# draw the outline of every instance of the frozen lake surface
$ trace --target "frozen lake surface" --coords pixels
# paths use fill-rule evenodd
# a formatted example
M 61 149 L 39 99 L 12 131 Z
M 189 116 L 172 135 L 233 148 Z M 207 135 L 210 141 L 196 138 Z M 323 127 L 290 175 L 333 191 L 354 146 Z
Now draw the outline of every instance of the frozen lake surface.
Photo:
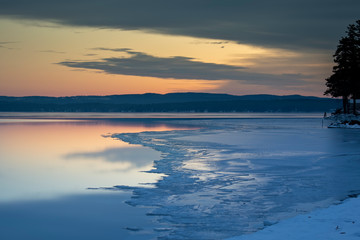
M 143 116 L 136 120 L 133 116 L 123 120 L 85 120 L 78 116 L 75 122 L 68 117 L 52 122 L 51 117 L 44 121 L 20 118 L 0 121 L 1 140 L 0 201 L 0 236 L 7 237 L 17 228 L 21 228 L 26 235 L 38 239 L 94 239 L 102 234 L 102 239 L 221 239 L 257 231 L 284 219 L 336 203 L 350 195 L 360 193 L 360 177 L 357 170 L 360 166 L 360 139 L 359 130 L 322 128 L 321 115 L 271 114 L 237 115 L 231 113 L 227 120 L 220 115 L 214 116 L 194 114 L 181 117 L 175 114 L 169 117 Z M 24 239 L 19 235 L 9 239 Z M 85 190 L 90 187 L 100 190 Z
M 351 194 L 360 193 L 360 177 L 357 170 L 360 166 L 360 137 L 357 131 L 351 131 L 343 129 L 330 129 L 321 127 L 321 118 L 300 119 L 294 118 L 290 119 L 259 118 L 255 119 L 207 120 L 192 120 L 193 125 L 203 129 L 187 131 L 154 132 L 112 135 L 129 143 L 139 144 L 162 152 L 162 159 L 155 162 L 153 172 L 167 175 L 156 183 L 154 188 L 148 189 L 139 187 L 133 189 L 133 197 L 128 203 L 135 206 L 154 207 L 149 213 L 162 227 L 162 236 L 166 239 L 220 239 L 253 232 L 287 218 L 338 202 Z M 124 189 L 121 185 L 117 189 Z

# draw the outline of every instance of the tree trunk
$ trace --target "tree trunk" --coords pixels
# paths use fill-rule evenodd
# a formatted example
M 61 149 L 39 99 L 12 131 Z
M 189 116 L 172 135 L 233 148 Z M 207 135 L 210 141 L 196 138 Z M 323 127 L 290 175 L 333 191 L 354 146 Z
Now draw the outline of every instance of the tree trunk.
M 356 98 L 354 95 L 353 100 L 353 114 L 356 115 L 357 115 L 356 108 Z
M 348 100 L 347 96 L 342 96 L 343 108 L 344 114 L 347 114 L 348 112 Z

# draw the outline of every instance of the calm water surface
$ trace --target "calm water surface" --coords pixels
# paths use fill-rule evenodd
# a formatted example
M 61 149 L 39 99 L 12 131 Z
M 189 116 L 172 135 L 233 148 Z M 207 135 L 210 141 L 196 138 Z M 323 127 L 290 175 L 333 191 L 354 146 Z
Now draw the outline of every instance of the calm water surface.
M 146 124 L 137 122 L 101 121 L 40 120 L 7 120 L 3 119 L 0 123 L 0 162 L 1 166 L 0 173 L 0 202 L 52 198 L 77 193 L 88 193 L 87 187 L 97 187 L 112 186 L 120 183 L 132 186 L 155 181 L 159 176 L 155 174 L 151 174 L 140 172 L 151 169 L 153 161 L 160 158 L 160 153 L 148 148 L 130 144 L 103 136 L 110 133 L 153 131 L 161 131 L 173 129 L 173 127 L 159 123 L 150 123 Z
M 98 187 L 111 186 L 120 183 L 132 186 L 141 183 L 155 182 L 159 175 L 140 172 L 151 169 L 153 160 L 160 159 L 160 153 L 149 148 L 133 145 L 103 136 L 110 133 L 120 132 L 162 131 L 173 129 L 169 126 L 162 124 L 147 124 L 123 122 L 92 121 L 32 120 L 3 120 L 0 124 L 0 162 L 1 166 L 0 173 L 0 202 L 11 201 L 52 198 L 71 194 L 88 192 L 87 187 Z
M 184 128 L 158 122 L 130 120 L 124 121 L 95 119 L 91 120 L 49 119 L 23 118 L 0 118 L 0 240 L 33 239 L 39 240 L 52 239 L 150 239 L 153 233 L 134 234 L 136 229 L 127 229 L 128 225 L 151 228 L 153 223 L 146 215 L 146 209 L 132 207 L 123 203 L 130 198 L 129 193 L 93 190 L 88 190 L 89 187 L 111 187 L 118 184 L 133 186 L 155 182 L 161 175 L 141 172 L 151 169 L 153 165 L 153 161 L 161 158 L 160 152 L 138 145 L 133 145 L 105 136 L 112 133 L 118 133 L 152 131 L 163 131 Z

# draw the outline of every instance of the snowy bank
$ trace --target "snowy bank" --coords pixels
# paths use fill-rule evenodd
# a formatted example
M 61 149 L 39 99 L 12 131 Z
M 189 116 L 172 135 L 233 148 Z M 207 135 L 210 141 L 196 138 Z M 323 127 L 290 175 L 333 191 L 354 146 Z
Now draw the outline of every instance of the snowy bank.
M 297 216 L 280 222 L 280 223 L 270 226 L 262 230 L 252 234 L 244 235 L 237 237 L 230 238 L 227 240 L 277 240 L 281 239 L 296 240 L 320 240 L 324 239 L 329 240 L 348 239 L 346 240 L 359 239 L 360 237 L 360 198 L 351 198 L 344 201 L 343 204 L 335 205 L 325 209 L 321 209 L 302 215 Z
M 333 115 L 324 119 L 328 120 L 332 121 L 328 127 L 331 128 L 345 128 L 360 129 L 360 116 L 355 115 L 351 114 L 336 114 L 338 115 Z

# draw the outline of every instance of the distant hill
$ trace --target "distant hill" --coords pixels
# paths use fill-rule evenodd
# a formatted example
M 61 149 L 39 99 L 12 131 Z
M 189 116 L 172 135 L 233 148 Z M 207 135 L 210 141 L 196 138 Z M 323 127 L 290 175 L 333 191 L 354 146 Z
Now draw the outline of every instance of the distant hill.
M 261 94 L 262 95 L 248 95 L 240 96 L 225 94 L 199 93 L 175 93 L 161 94 L 148 93 L 144 94 L 111 95 L 105 96 L 81 96 L 59 97 L 34 96 L 18 97 L 0 96 L 0 111 L 5 112 L 318 112 L 331 111 L 341 107 L 341 102 L 337 99 L 310 97 L 295 95 L 281 96 Z

